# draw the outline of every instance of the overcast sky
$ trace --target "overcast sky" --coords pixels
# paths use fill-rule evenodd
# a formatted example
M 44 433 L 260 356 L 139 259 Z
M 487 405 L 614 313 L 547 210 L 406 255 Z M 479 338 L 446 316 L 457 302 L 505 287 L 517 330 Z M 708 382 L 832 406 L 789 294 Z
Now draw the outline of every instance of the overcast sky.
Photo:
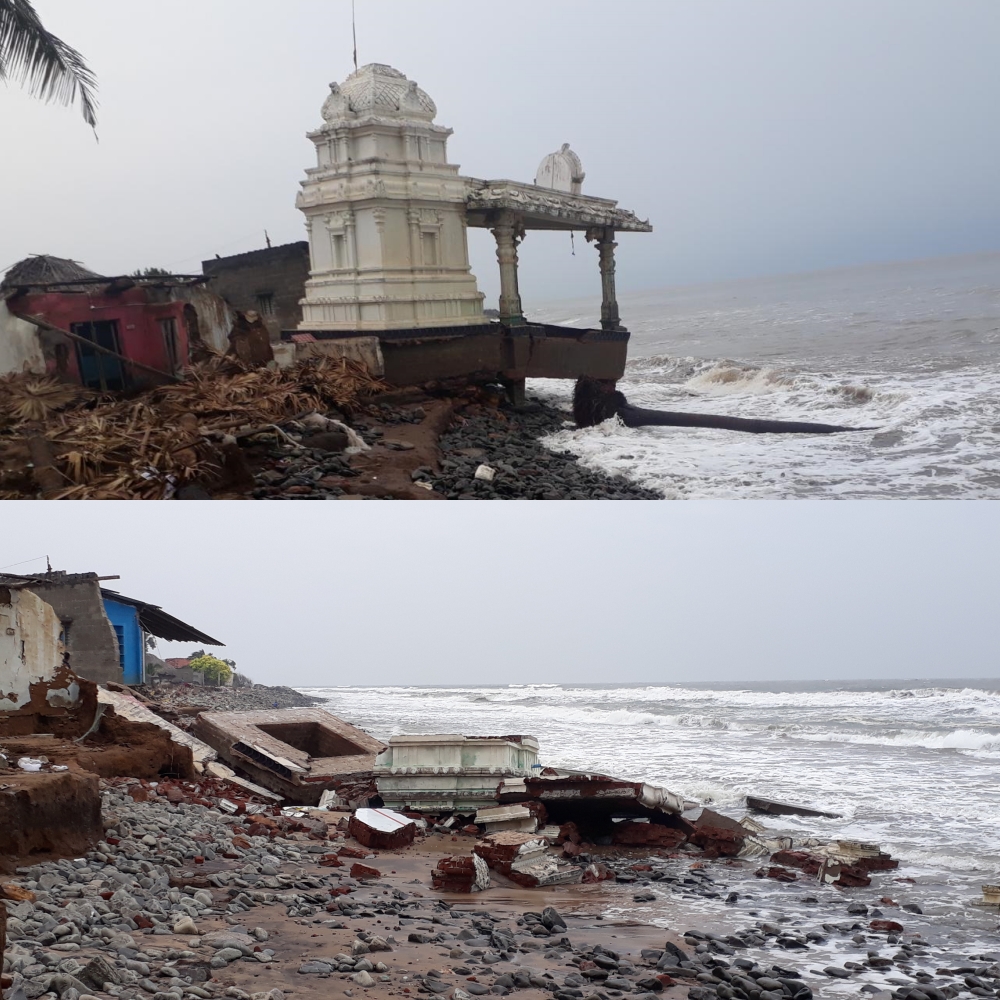
M 753 680 L 805 678 L 1000 677 L 996 638 L 996 569 L 1000 559 L 995 507 L 985 502 L 795 504 L 703 502 L 696 504 L 361 504 L 145 503 L 26 503 L 4 503 L 4 569 L 10 572 L 42 571 L 46 554 L 55 568 L 122 575 L 106 586 L 157 605 L 227 644 L 221 653 L 258 681 L 296 685 Z M 160 655 L 184 655 L 191 645 L 161 644 Z
M 705 0 L 357 0 L 359 60 L 389 62 L 423 86 L 437 102 L 439 123 L 455 128 L 450 157 L 470 175 L 531 180 L 542 157 L 568 140 L 584 160 L 586 193 L 612 197 L 654 222 L 655 234 L 621 237 L 619 280 L 623 290 L 1000 248 L 1000 75 L 997 71 L 1000 5 L 996 0 L 756 0 L 752 3 Z M 105 274 L 153 265 L 197 273 L 201 259 L 259 248 L 266 228 L 275 243 L 304 238 L 294 194 L 315 152 L 303 134 L 318 125 L 328 82 L 351 72 L 350 0 L 173 0 L 169 4 L 126 0 L 35 0 L 47 26 L 83 52 L 100 79 L 99 144 L 76 111 L 46 106 L 0 84 L 0 269 L 33 252 L 72 257 Z M 526 304 L 598 292 L 596 254 L 578 240 L 574 258 L 566 234 L 532 234 L 523 246 L 522 288 Z M 496 296 L 495 261 L 488 234 L 473 231 L 472 261 L 484 292 Z

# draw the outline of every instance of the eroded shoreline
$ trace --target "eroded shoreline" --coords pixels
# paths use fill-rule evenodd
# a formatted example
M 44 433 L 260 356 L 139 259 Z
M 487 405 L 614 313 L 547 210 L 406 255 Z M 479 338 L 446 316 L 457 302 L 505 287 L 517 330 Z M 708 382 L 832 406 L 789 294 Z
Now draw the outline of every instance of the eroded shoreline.
M 694 860 L 693 855 L 636 848 L 593 848 L 618 875 L 616 882 L 525 889 L 496 876 L 487 891 L 468 895 L 433 891 L 429 874 L 443 855 L 468 855 L 474 836 L 432 832 L 406 850 L 370 852 L 337 829 L 338 814 L 309 813 L 299 821 L 266 814 L 237 815 L 193 802 L 200 784 L 115 779 L 104 783 L 105 840 L 83 857 L 21 867 L 13 881 L 36 899 L 9 900 L 7 967 L 14 998 L 112 996 L 127 1000 L 206 1000 L 218 996 L 278 1000 L 279 995 L 354 996 L 446 995 L 455 1000 L 488 993 L 575 1000 L 649 994 L 667 998 L 815 996 L 922 996 L 993 995 L 1000 984 L 999 954 L 969 956 L 938 940 L 910 913 L 901 932 L 873 932 L 871 902 L 892 883 L 887 876 L 865 891 L 780 885 L 753 878 L 753 862 Z

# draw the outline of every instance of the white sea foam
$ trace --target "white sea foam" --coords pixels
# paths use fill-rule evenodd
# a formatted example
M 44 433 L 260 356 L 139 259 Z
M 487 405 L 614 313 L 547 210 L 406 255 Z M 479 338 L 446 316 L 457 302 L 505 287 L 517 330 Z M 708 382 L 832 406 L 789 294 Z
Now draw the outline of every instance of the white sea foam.
M 573 452 L 587 467 L 620 474 L 677 498 L 718 497 L 1000 497 L 1000 254 L 970 257 L 622 296 L 623 313 L 633 333 L 628 367 L 620 387 L 634 405 L 752 417 L 820 421 L 878 430 L 831 436 L 751 435 L 718 430 L 662 427 L 629 429 L 612 420 L 592 429 L 559 431 L 544 441 L 552 449 Z M 535 380 L 531 391 L 567 406 L 570 388 L 564 383 Z M 549 322 L 588 314 L 577 305 L 542 311 Z
M 451 688 L 414 686 L 314 689 L 336 711 L 382 739 L 395 732 L 509 733 L 513 726 L 540 738 L 542 761 L 660 783 L 680 794 L 742 816 L 745 794 L 756 793 L 842 814 L 842 818 L 786 817 L 767 821 L 796 836 L 845 837 L 876 841 L 903 861 L 899 874 L 926 886 L 910 898 L 948 913 L 978 893 L 979 883 L 995 881 L 1000 870 L 1000 786 L 995 778 L 1000 749 L 1000 693 L 990 687 L 900 684 L 894 688 L 835 686 L 808 689 L 710 688 L 663 685 L 589 687 L 557 684 Z

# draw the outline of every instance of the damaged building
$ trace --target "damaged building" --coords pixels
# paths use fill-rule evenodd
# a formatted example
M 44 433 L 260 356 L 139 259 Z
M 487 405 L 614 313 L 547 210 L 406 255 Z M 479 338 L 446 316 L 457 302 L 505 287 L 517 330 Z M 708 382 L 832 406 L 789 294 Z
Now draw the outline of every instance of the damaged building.
M 227 352 L 238 312 L 204 286 L 208 279 L 205 275 L 100 275 L 75 261 L 48 255 L 35 255 L 10 267 L 0 283 L 0 374 L 24 371 L 52 375 L 99 391 L 118 391 L 173 380 L 201 349 Z
M 220 641 L 170 615 L 160 607 L 102 587 L 101 583 L 118 577 L 102 577 L 95 573 L 67 573 L 63 571 L 51 571 L 41 574 L 14 576 L 0 575 L 0 586 L 14 587 L 35 594 L 51 609 L 60 625 L 59 637 L 69 665 L 78 676 L 100 683 L 143 684 L 145 679 L 147 637 L 152 636 L 169 641 L 188 641 L 210 646 L 223 646 Z

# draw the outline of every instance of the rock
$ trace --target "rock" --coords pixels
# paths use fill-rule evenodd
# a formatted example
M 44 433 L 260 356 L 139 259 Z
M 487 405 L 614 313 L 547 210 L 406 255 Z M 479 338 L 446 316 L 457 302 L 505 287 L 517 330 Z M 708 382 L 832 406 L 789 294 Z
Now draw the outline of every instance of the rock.
M 229 947 L 238 949 L 245 948 L 252 950 L 257 941 L 248 934 L 232 931 L 218 930 L 201 936 L 201 943 L 209 947 L 217 949 Z M 131 947 L 136 947 L 133 941 Z
M 869 924 L 870 929 L 877 932 L 889 932 L 902 933 L 904 929 L 903 925 L 895 921 L 883 919 L 872 920 Z
M 216 952 L 213 958 L 220 959 L 228 963 L 242 958 L 243 954 L 241 949 L 234 947 L 224 947 Z
M 351 976 L 351 979 L 360 986 L 365 988 L 374 986 L 375 982 L 371 975 L 366 971 L 361 971 Z
M 541 914 L 541 922 L 549 931 L 558 928 L 564 931 L 568 928 L 565 921 L 554 907 L 546 907 Z
M 311 435 L 303 439 L 302 443 L 305 447 L 316 450 L 337 453 L 342 452 L 349 446 L 349 438 L 345 431 L 333 430 Z
M 333 971 L 333 967 L 325 962 L 315 961 L 307 961 L 300 964 L 297 970 L 298 974 L 329 974 Z
M 117 971 L 101 956 L 96 956 L 82 969 L 77 972 L 77 978 L 86 985 L 104 993 L 106 983 L 119 984 L 121 980 Z
M 173 933 L 180 935 L 197 935 L 199 932 L 198 928 L 193 919 L 189 916 L 183 916 L 173 924 Z
M 70 989 L 76 990 L 78 995 L 89 993 L 88 986 L 74 976 L 62 973 L 51 976 L 45 983 L 45 991 L 55 993 L 61 997 Z
M 350 874 L 352 878 L 360 880 L 371 880 L 381 878 L 381 873 L 378 869 L 358 863 L 356 863 L 351 866 Z

